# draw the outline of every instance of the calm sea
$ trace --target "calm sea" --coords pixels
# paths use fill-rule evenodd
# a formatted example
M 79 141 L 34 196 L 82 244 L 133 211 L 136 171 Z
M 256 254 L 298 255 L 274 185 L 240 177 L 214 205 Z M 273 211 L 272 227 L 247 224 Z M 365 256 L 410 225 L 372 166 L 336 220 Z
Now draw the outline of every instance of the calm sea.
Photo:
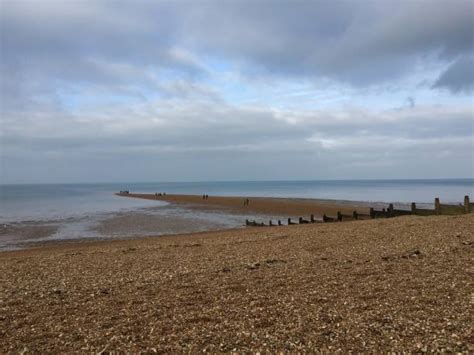
M 0 185 L 0 222 L 53 219 L 92 215 L 96 213 L 124 211 L 160 205 L 161 202 L 117 197 L 113 193 L 122 190 L 129 190 L 135 192 L 162 192 L 182 194 L 203 194 L 235 196 L 254 196 L 310 198 L 356 201 L 406 203 L 412 202 L 432 203 L 435 196 L 439 197 L 443 203 L 462 203 L 464 196 L 469 194 L 474 200 L 474 179 L 438 179 L 436 180 L 392 180 L 310 181 L 253 181 L 231 182 L 127 183 L 73 184 L 4 185 Z
M 164 202 L 118 197 L 113 193 L 123 190 L 146 193 L 163 192 L 170 194 L 200 194 L 254 197 L 260 196 L 329 199 L 343 201 L 374 202 L 391 202 L 403 205 L 414 201 L 422 205 L 432 205 L 434 197 L 439 197 L 443 203 L 462 203 L 465 195 L 470 195 L 474 201 L 474 179 L 445 179 L 443 180 L 363 180 L 341 181 L 276 181 L 157 183 L 58 184 L 24 185 L 0 185 L 0 250 L 7 250 L 23 248 L 35 243 L 59 240 L 93 238 L 117 238 L 178 233 L 227 228 L 240 227 L 247 217 L 251 218 L 256 216 L 233 215 L 220 211 L 198 211 L 170 205 Z M 265 220 L 280 216 L 260 216 Z

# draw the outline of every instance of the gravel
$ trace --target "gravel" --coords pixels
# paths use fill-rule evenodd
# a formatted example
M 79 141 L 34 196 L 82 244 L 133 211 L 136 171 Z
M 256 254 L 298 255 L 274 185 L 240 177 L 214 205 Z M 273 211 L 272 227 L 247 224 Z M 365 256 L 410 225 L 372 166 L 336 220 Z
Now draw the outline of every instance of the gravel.
M 322 350 L 341 351 L 473 352 L 473 269 L 474 214 L 460 216 L 406 217 L 338 223 L 256 228 L 122 241 L 96 242 L 49 246 L 36 249 L 0 253 L 0 353 L 111 352 L 214 352 L 279 351 L 298 352 Z

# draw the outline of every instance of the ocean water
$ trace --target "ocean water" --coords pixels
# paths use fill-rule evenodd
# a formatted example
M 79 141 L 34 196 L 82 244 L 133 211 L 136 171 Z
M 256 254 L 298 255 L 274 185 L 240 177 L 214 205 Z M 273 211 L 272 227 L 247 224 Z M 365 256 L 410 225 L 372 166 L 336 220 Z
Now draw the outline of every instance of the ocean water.
M 232 182 L 125 183 L 76 184 L 0 185 L 0 238 L 0 250 L 15 248 L 26 243 L 48 240 L 86 238 L 103 238 L 108 237 L 144 235 L 188 232 L 241 226 L 246 216 L 233 216 L 220 212 L 187 210 L 181 207 L 171 206 L 164 202 L 119 197 L 113 194 L 121 190 L 146 193 L 165 192 L 169 194 L 200 194 L 255 197 L 260 196 L 329 199 L 343 201 L 376 202 L 406 204 L 412 202 L 429 205 L 433 203 L 434 197 L 439 197 L 443 203 L 462 203 L 465 195 L 470 195 L 474 201 L 474 179 L 440 179 L 436 180 L 376 180 L 326 181 L 254 181 Z M 129 213 L 137 213 L 136 220 L 142 222 L 130 223 L 133 227 L 127 231 L 123 228 L 115 231 L 111 227 L 105 231 L 100 226 L 109 220 L 114 220 Z M 34 238 L 23 235 L 23 227 L 40 227 L 52 229 L 50 233 Z M 176 230 L 168 226 L 180 225 Z M 180 218 L 180 223 L 173 223 Z
M 474 179 L 440 179 L 436 180 L 404 180 L 300 181 L 254 181 L 232 182 L 126 183 L 75 184 L 4 185 L 0 185 L 0 223 L 16 221 L 41 220 L 74 217 L 83 217 L 98 213 L 117 212 L 149 207 L 166 206 L 164 202 L 116 197 L 114 193 L 124 189 L 133 192 L 166 192 L 170 194 L 203 194 L 231 196 L 244 196 L 253 197 L 260 196 L 328 199 L 353 201 L 397 203 L 432 203 L 435 197 L 439 197 L 443 203 L 462 203 L 465 195 L 470 195 L 474 200 Z

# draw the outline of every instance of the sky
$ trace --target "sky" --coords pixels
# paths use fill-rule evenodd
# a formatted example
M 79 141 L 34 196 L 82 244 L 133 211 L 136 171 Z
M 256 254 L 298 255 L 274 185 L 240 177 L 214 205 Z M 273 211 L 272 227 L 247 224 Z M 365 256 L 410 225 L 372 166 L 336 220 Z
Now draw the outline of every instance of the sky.
M 474 0 L 346 1 L 245 1 L 174 1 L 0 0 L 0 183 L 270 180 L 432 178 L 474 177 Z

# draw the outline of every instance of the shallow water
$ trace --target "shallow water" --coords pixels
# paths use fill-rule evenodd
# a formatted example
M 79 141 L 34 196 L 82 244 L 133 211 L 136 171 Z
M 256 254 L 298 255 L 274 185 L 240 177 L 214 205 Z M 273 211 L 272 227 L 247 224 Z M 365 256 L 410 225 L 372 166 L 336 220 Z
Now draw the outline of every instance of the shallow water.
M 118 212 L 105 212 L 53 220 L 17 221 L 0 225 L 0 251 L 20 249 L 46 243 L 61 241 L 69 241 L 91 239 L 120 239 L 144 236 L 154 236 L 226 229 L 233 228 L 242 228 L 245 224 L 245 219 L 255 219 L 255 215 L 237 214 L 211 210 L 199 211 L 195 209 L 166 205 L 152 207 L 138 208 L 131 210 L 122 210 Z M 284 219 L 280 216 L 272 216 L 260 215 L 259 220 L 263 221 Z
M 464 195 L 470 195 L 474 200 L 474 179 L 447 179 L 445 180 L 369 180 L 335 181 L 207 182 L 171 183 L 134 183 L 19 185 L 0 185 L 0 250 L 23 247 L 32 243 L 59 240 L 71 240 L 89 238 L 123 238 L 137 236 L 192 232 L 228 228 L 242 227 L 246 217 L 253 220 L 254 216 L 237 215 L 220 211 L 200 211 L 170 205 L 165 202 L 117 197 L 113 193 L 123 190 L 152 193 L 159 192 L 186 194 L 203 194 L 235 196 L 257 196 L 311 198 L 355 201 L 392 202 L 401 205 L 416 201 L 420 206 L 431 205 L 434 197 L 440 197 L 441 201 L 447 203 L 458 203 L 463 201 Z M 275 219 L 283 216 L 261 216 L 261 220 Z

